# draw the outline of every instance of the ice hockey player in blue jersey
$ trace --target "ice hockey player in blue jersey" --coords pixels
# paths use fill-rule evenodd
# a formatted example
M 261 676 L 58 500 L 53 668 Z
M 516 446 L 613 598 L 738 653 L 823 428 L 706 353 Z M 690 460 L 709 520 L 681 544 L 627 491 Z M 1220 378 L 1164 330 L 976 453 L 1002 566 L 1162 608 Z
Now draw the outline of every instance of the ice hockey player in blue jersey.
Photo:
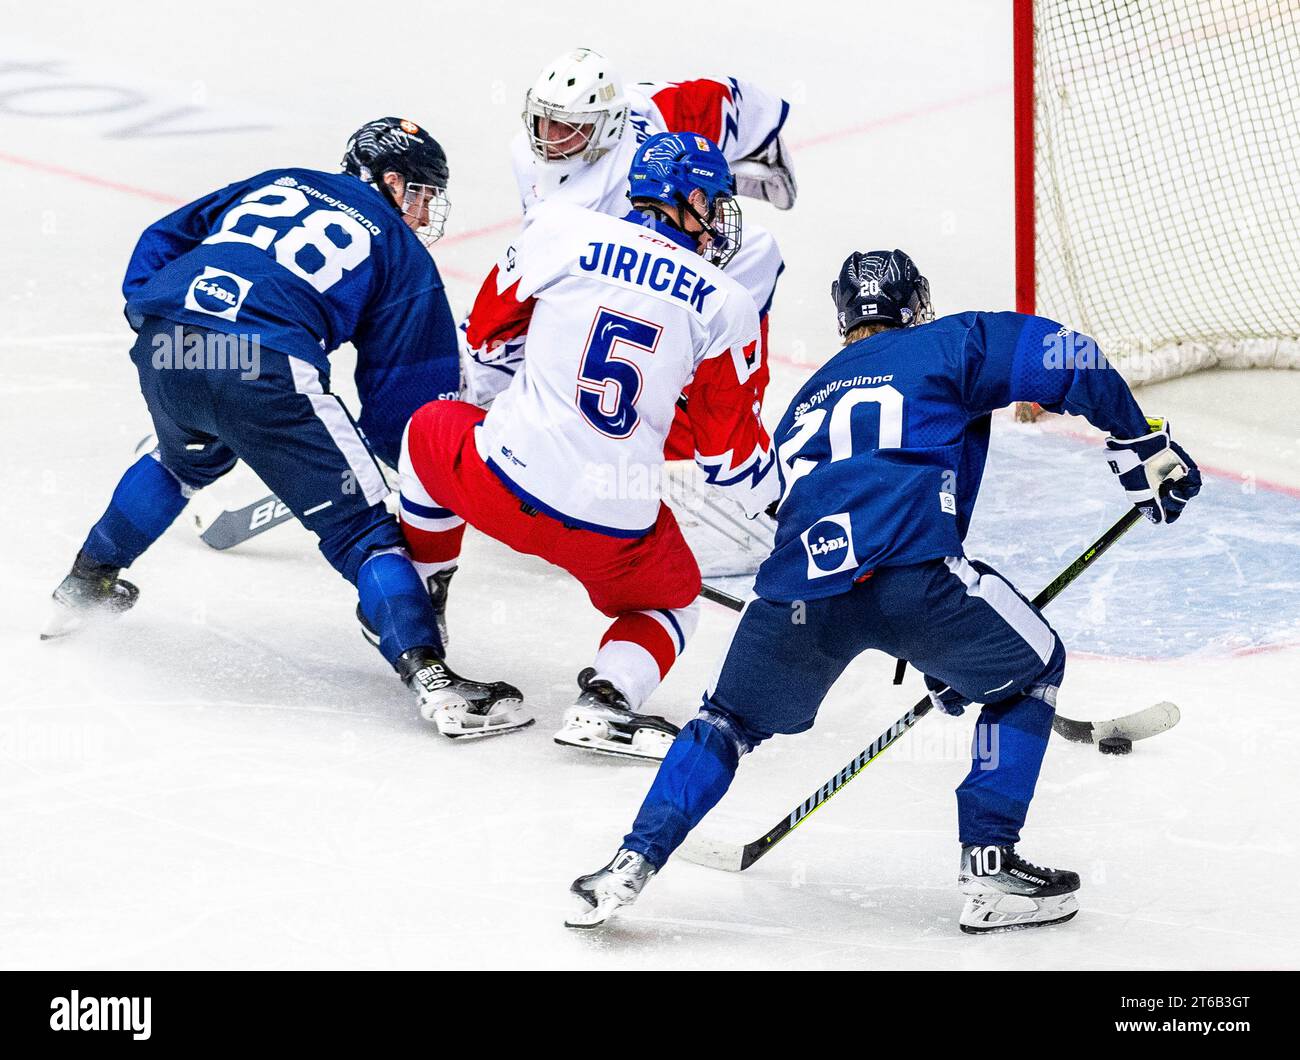
M 981 932 L 1062 922 L 1077 912 L 1078 874 L 1033 866 L 1016 851 L 1047 743 L 1066 657 L 1062 642 L 1037 609 L 992 568 L 964 555 L 963 545 L 985 464 L 992 411 L 1017 401 L 1036 401 L 1049 411 L 1076 413 L 1107 434 L 1106 456 L 1131 502 L 1153 522 L 1173 522 L 1200 488 L 1200 472 L 1160 420 L 1146 419 L 1119 373 L 1109 368 L 1091 340 L 1044 318 L 1011 313 L 967 312 L 932 321 L 929 286 L 908 256 L 897 250 L 852 254 L 831 289 L 845 346 L 802 387 L 774 433 L 782 482 L 775 547 L 763 565 L 714 685 L 705 695 L 701 711 L 676 737 L 617 856 L 603 869 L 574 881 L 578 910 L 565 922 L 574 927 L 594 927 L 630 901 L 728 789 L 741 757 L 772 736 L 809 730 L 825 695 L 850 661 L 869 648 L 883 651 L 921 670 L 937 706 L 951 714 L 981 702 L 971 770 L 957 790 L 963 931 Z
M 441 234 L 448 210 L 446 156 L 436 140 L 408 119 L 382 118 L 360 128 L 349 141 L 340 173 L 291 168 L 270 170 L 199 199 L 151 225 L 137 242 L 123 285 L 128 320 L 138 335 L 131 354 L 155 429 L 157 448 L 128 469 L 55 594 L 55 616 L 44 637 L 66 635 L 90 617 L 124 612 L 137 602 L 137 587 L 119 577 L 171 524 L 193 494 L 244 460 L 317 537 L 324 557 L 358 590 L 361 616 L 375 635 L 382 653 L 416 695 L 423 714 L 449 735 L 483 735 L 511 713 L 520 696 L 510 685 L 470 682 L 446 670 L 439 621 L 447 585 L 424 586 L 406 554 L 400 527 L 384 506 L 388 484 L 372 453 L 395 467 L 405 424 L 413 411 L 432 399 L 457 396 L 459 373 L 454 323 L 429 246 Z M 358 424 L 330 389 L 330 353 L 349 340 L 357 349 L 356 385 L 362 405 Z

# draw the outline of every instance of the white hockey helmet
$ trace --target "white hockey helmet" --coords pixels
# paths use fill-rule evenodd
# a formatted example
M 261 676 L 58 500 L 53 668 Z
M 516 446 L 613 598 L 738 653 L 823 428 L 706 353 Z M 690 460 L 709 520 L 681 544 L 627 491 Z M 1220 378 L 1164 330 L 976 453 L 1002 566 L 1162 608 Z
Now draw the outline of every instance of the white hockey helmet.
M 542 162 L 551 162 L 580 156 L 586 162 L 593 162 L 619 142 L 628 118 L 628 105 L 618 73 L 602 54 L 587 48 L 578 48 L 559 57 L 544 68 L 527 94 L 522 116 L 533 153 Z

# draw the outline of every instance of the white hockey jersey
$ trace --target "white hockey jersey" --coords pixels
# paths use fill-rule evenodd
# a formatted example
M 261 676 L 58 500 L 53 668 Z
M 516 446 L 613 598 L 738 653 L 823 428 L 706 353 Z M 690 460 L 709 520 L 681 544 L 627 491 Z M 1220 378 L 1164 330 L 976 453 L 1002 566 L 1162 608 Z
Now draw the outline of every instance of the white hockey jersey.
M 628 88 L 629 122 L 617 146 L 592 163 L 578 158 L 542 163 L 535 157 L 522 131 L 511 143 L 512 164 L 525 213 L 540 201 L 563 201 L 621 218 L 629 212 L 628 173 L 638 147 L 651 135 L 664 131 L 697 131 L 717 143 L 729 161 L 736 162 L 760 150 L 781 133 L 790 106 L 751 82 L 727 78 L 643 83 Z M 750 292 L 762 321 L 758 368 L 753 380 L 761 403 L 768 382 L 766 319 L 784 263 L 778 244 L 768 229 L 747 218 L 744 222 L 740 250 L 727 267 L 727 273 Z M 465 399 L 483 406 L 492 401 L 518 369 L 521 347 L 498 351 L 487 361 L 470 351 L 465 360 Z M 687 416 L 680 410 L 668 440 L 669 458 L 690 459 L 695 447 Z
M 466 338 L 477 359 L 487 363 L 526 344 L 526 356 L 476 432 L 479 454 L 520 499 L 568 524 L 619 536 L 639 536 L 655 525 L 663 490 L 664 447 L 683 389 L 693 384 L 688 410 L 696 445 L 695 457 L 709 481 L 724 489 L 751 514 L 761 511 L 777 496 L 777 477 L 752 378 L 758 364 L 759 320 L 752 298 L 733 278 L 653 229 L 565 203 L 543 202 L 530 211 L 524 228 L 484 282 L 466 324 Z
M 512 161 L 524 211 L 539 201 L 558 198 L 617 217 L 628 212 L 627 179 L 637 148 L 650 136 L 660 132 L 697 132 L 715 143 L 729 162 L 735 163 L 759 151 L 780 134 L 788 113 L 788 103 L 752 83 L 735 79 L 700 79 L 677 82 L 647 82 L 628 87 L 626 93 L 629 109 L 628 126 L 617 146 L 592 163 L 578 158 L 541 163 L 532 152 L 525 134 L 520 131 L 511 143 Z

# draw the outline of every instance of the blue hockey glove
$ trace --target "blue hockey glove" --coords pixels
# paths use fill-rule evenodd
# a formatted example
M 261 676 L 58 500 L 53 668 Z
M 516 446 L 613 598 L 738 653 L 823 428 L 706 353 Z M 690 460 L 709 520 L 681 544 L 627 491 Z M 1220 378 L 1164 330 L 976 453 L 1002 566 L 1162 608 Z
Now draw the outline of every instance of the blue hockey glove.
M 963 714 L 966 707 L 971 701 L 963 697 L 956 691 L 937 679 L 926 675 L 923 680 L 929 692 L 931 700 L 937 708 L 952 716 L 959 716 Z
M 1202 485 L 1201 474 L 1196 464 L 1179 444 L 1171 439 L 1168 422 L 1162 419 L 1147 419 L 1152 433 L 1133 439 L 1106 438 L 1106 456 L 1111 470 L 1116 474 L 1130 501 L 1150 522 L 1157 523 L 1176 521 L 1189 501 L 1199 493 Z

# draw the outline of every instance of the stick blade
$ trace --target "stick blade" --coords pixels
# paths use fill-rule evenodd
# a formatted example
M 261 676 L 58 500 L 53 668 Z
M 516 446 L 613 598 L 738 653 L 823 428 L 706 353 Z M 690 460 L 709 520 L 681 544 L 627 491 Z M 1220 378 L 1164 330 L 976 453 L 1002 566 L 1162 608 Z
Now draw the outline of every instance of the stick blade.
M 704 836 L 690 835 L 676 853 L 677 857 L 692 863 L 717 870 L 737 873 L 745 868 L 744 846 Z
M 1181 715 L 1178 707 L 1171 702 L 1164 701 L 1119 718 L 1096 722 L 1078 721 L 1057 715 L 1053 720 L 1053 729 L 1058 735 L 1071 742 L 1094 744 L 1107 737 L 1120 737 L 1135 741 L 1149 738 L 1169 730 L 1179 722 Z
M 1108 737 L 1122 737 L 1134 741 L 1146 739 L 1169 730 L 1179 722 L 1181 715 L 1179 708 L 1171 702 L 1166 701 L 1154 705 L 1124 717 L 1105 722 L 1093 723 L 1093 743 Z

